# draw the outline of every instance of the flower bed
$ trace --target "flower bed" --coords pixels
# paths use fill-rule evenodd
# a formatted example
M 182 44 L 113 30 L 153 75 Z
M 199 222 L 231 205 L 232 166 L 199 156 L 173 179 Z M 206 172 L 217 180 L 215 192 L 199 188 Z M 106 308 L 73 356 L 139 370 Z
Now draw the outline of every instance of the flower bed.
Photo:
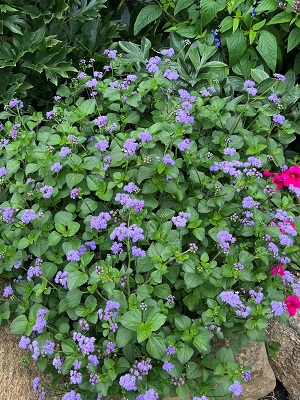
M 20 344 L 38 364 L 41 372 L 53 374 L 53 385 L 63 400 L 93 399 L 120 394 L 129 399 L 149 400 L 176 395 L 183 399 L 189 391 L 195 399 L 219 398 L 229 399 L 243 392 L 243 380 L 251 379 L 251 370 L 234 362 L 234 352 L 249 340 L 264 341 L 269 319 L 275 315 L 285 322 L 299 307 L 300 285 L 294 282 L 293 269 L 298 269 L 299 191 L 299 167 L 286 165 L 283 147 L 294 140 L 297 127 L 287 116 L 293 103 L 283 76 L 279 74 L 273 78 L 258 69 L 252 71 L 252 80 L 226 77 L 219 82 L 214 71 L 206 74 L 194 89 L 182 86 L 173 49 L 165 49 L 150 59 L 145 40 L 141 50 L 144 62 L 132 59 L 129 52 L 118 56 L 116 51 L 106 50 L 109 62 L 100 72 L 93 69 L 93 62 L 82 62 L 79 75 L 59 89 L 53 109 L 44 116 L 15 99 L 0 116 L 3 122 L 0 146 L 1 206 L 1 273 L 8 283 L 2 296 L 8 299 L 1 306 L 1 319 L 12 319 L 11 332 L 23 334 Z M 220 349 L 214 356 L 210 350 L 210 344 L 213 337 L 230 339 L 230 347 Z M 40 378 L 34 380 L 34 389 L 43 399 L 46 393 Z

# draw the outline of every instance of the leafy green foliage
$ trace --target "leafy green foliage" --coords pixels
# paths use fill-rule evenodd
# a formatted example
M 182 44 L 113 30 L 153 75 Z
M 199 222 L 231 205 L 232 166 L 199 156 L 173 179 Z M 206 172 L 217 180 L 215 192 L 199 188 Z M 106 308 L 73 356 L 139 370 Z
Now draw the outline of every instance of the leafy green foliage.
M 274 313 L 283 321 L 289 320 L 283 304 L 298 303 L 299 284 L 294 287 L 292 271 L 299 268 L 299 167 L 290 168 L 281 166 L 294 162 L 286 158 L 286 148 L 300 134 L 298 104 L 300 93 L 293 73 L 271 77 L 261 66 L 250 70 L 251 81 L 231 75 L 223 62 L 214 58 L 217 48 L 198 42 L 189 45 L 172 33 L 171 38 L 174 48 L 162 49 L 151 58 L 151 42 L 145 37 L 140 45 L 124 41 L 118 43 L 121 53 L 106 50 L 105 67 L 97 71 L 92 63 L 82 63 L 78 73 L 59 87 L 53 109 L 44 114 L 16 99 L 9 102 L 1 113 L 0 170 L 0 273 L 5 285 L 0 312 L 0 321 L 11 320 L 11 332 L 24 335 L 19 343 L 38 364 L 40 370 L 53 376 L 52 385 L 57 395 L 96 400 L 100 392 L 104 397 L 120 394 L 131 400 L 151 389 L 163 398 L 167 396 L 191 397 L 232 398 L 232 382 L 241 382 L 249 367 L 235 363 L 234 355 L 248 340 L 265 341 L 265 330 Z M 234 39 L 242 43 L 240 28 L 236 26 Z M 228 345 L 218 350 L 213 346 L 224 339 Z M 90 17 L 92 10 L 86 2 L 81 2 Z M 280 261 L 287 274 L 283 280 L 280 274 Z M 277 345 L 270 344 L 270 353 L 274 355 Z M 79 16 L 77 6 L 72 13 Z
M 15 97 L 23 97 L 28 93 L 28 101 L 33 100 L 34 102 L 45 103 L 52 97 L 58 82 L 67 77 L 71 72 L 75 72 L 74 62 L 78 63 L 79 59 L 85 56 L 91 56 L 105 48 L 117 35 L 118 23 L 110 20 L 111 14 L 106 8 L 106 0 L 57 1 L 51 0 L 37 1 L 20 1 L 13 7 L 9 5 L 2 5 L 0 9 L 0 19 L 2 23 L 0 27 L 0 51 L 1 77 L 0 81 L 1 103 L 6 102 Z

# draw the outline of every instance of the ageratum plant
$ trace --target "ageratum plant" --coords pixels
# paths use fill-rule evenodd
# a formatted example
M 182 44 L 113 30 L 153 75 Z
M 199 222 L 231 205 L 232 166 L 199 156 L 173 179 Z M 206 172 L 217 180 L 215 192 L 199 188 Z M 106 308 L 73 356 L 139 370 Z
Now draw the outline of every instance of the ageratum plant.
M 235 363 L 234 353 L 249 340 L 265 341 L 265 327 L 274 315 L 284 322 L 299 309 L 300 286 L 292 273 L 299 268 L 299 214 L 300 168 L 284 158 L 284 148 L 295 139 L 296 126 L 289 111 L 291 97 L 286 94 L 285 77 L 279 74 L 272 78 L 259 69 L 252 71 L 253 80 L 225 79 L 221 81 L 203 81 L 192 90 L 183 84 L 176 68 L 174 51 L 171 47 L 142 62 L 133 62 L 128 55 L 106 50 L 108 62 L 101 71 L 94 69 L 92 62 L 82 62 L 80 74 L 60 88 L 53 108 L 45 116 L 13 98 L 1 116 L 0 174 L 1 178 L 1 278 L 5 282 L 0 311 L 2 321 L 11 320 L 11 332 L 22 335 L 19 346 L 28 351 L 28 357 L 36 361 L 42 373 L 50 373 L 55 394 L 64 400 L 97 399 L 107 396 L 122 396 L 129 399 L 150 400 L 178 395 L 183 400 L 188 393 L 195 399 L 230 399 L 243 393 L 243 381 L 251 379 L 250 367 Z M 41 400 L 46 398 L 46 389 L 40 376 L 32 383 Z M 218 349 L 213 344 L 224 339 L 229 344 Z

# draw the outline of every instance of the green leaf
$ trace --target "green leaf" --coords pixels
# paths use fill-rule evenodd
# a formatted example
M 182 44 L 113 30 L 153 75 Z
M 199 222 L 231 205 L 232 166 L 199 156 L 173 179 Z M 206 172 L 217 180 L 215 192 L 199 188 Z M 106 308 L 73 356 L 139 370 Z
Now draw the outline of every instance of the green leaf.
M 201 352 L 208 352 L 210 349 L 210 341 L 214 335 L 211 331 L 209 331 L 206 329 L 201 327 L 200 329 L 199 327 L 199 332 L 197 336 L 195 337 L 193 341 L 193 345 Z
M 277 41 L 275 36 L 271 33 L 265 30 L 263 30 L 260 32 L 258 44 L 256 48 L 259 53 L 262 57 L 268 66 L 272 71 L 275 71 L 277 62 Z
M 21 249 L 23 249 L 29 246 L 30 242 L 29 242 L 28 238 L 22 238 L 18 243 L 18 247 L 19 251 Z
M 186 344 L 182 348 L 178 349 L 177 353 L 177 357 L 180 362 L 180 363 L 185 364 L 190 360 L 194 353 L 194 350 Z
M 145 323 L 141 322 L 138 327 L 137 330 L 137 339 L 140 344 L 142 342 L 151 336 L 152 332 L 152 331 L 148 323 Z
M 217 2 L 214 0 L 201 0 L 200 3 L 200 13 L 202 25 L 204 27 L 216 17 L 218 9 Z
M 28 175 L 33 173 L 39 170 L 40 166 L 37 164 L 33 163 L 29 163 L 26 167 L 25 170 L 25 174 Z
M 84 179 L 84 175 L 75 173 L 70 173 L 66 175 L 66 180 L 67 186 L 71 189 L 75 187 Z
M 151 331 L 155 331 L 159 329 L 165 322 L 167 318 L 167 316 L 162 314 L 156 313 L 148 317 L 146 323 L 149 324 Z
M 119 348 L 123 348 L 124 347 L 129 343 L 132 338 L 133 333 L 132 332 L 132 331 L 126 328 L 121 326 L 118 330 L 117 332 L 116 341 Z
M 88 281 L 88 276 L 85 272 L 81 272 L 81 271 L 76 270 L 74 271 L 70 271 L 68 274 L 68 282 L 67 284 L 70 291 L 80 286 L 81 286 Z
M 287 52 L 288 52 L 295 48 L 300 42 L 300 29 L 299 27 L 295 27 L 290 33 L 288 37 L 288 43 Z
M 291 13 L 284 11 L 280 13 L 275 15 L 267 24 L 267 25 L 278 24 L 289 22 L 293 19 L 292 13 Z
M 229 347 L 221 347 L 223 348 L 219 349 L 216 355 L 216 357 L 222 364 L 226 364 L 230 361 L 234 361 L 234 355 L 233 350 Z
M 177 315 L 175 318 L 175 324 L 176 328 L 180 331 L 184 331 L 188 329 L 190 329 L 189 328 L 191 324 L 191 320 L 189 317 L 182 315 Z
M 162 284 L 160 285 L 155 286 L 153 291 L 155 295 L 156 296 L 161 299 L 167 299 L 167 297 L 171 294 L 171 290 L 168 284 Z
M 51 247 L 56 245 L 60 240 L 62 236 L 58 232 L 54 231 L 53 232 L 52 231 L 48 237 L 48 246 Z
M 236 64 L 240 59 L 243 55 L 247 48 L 247 40 L 245 36 L 243 31 L 241 29 L 237 29 L 235 32 L 227 37 L 226 40 L 229 56 L 229 65 L 232 66 Z
M 137 330 L 138 327 L 142 321 L 142 314 L 141 310 L 137 309 L 133 309 L 127 312 L 121 317 L 120 322 L 124 327 L 130 330 Z
M 142 29 L 161 16 L 163 11 L 162 10 L 158 5 L 154 4 L 149 4 L 141 10 L 136 19 L 134 26 L 134 35 L 137 35 Z
M 180 11 L 187 8 L 193 4 L 194 4 L 194 0 L 178 0 L 178 2 L 176 2 L 176 5 L 174 11 L 174 15 L 178 14 Z
M 10 332 L 14 334 L 21 334 L 25 333 L 28 322 L 27 317 L 24 315 L 20 315 L 13 320 L 10 326 Z
M 255 69 L 251 69 L 251 77 L 256 81 L 254 82 L 260 83 L 265 80 L 270 78 L 268 74 L 263 70 L 257 68 Z
M 163 359 L 162 358 L 165 354 L 166 348 L 164 340 L 160 337 L 158 336 L 154 336 L 152 335 L 148 340 L 146 345 L 146 349 L 151 357 L 153 357 L 159 360 Z
M 77 109 L 77 112 L 81 113 L 85 115 L 89 115 L 93 113 L 94 113 L 95 109 L 96 103 L 95 99 L 89 99 L 82 102 Z

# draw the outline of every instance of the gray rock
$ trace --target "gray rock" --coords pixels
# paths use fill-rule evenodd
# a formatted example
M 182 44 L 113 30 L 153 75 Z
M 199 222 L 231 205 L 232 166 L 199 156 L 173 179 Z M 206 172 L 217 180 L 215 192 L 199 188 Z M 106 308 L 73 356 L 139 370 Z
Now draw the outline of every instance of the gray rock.
M 233 400 L 257 400 L 267 395 L 272 391 L 273 391 L 276 385 L 276 379 L 273 371 L 269 363 L 266 350 L 264 343 L 251 341 L 245 346 L 244 346 L 239 354 L 236 358 L 236 361 L 241 367 L 248 366 L 252 368 L 251 373 L 252 377 L 251 381 L 243 382 L 244 392 L 238 397 L 233 396 Z
M 276 360 L 270 360 L 270 363 L 276 376 L 289 393 L 289 400 L 300 400 L 300 375 L 299 371 L 300 357 L 300 313 L 298 312 L 295 316 L 291 317 L 288 324 L 284 324 L 275 319 L 272 320 L 267 330 L 268 340 L 279 342 L 281 346 L 278 351 Z

